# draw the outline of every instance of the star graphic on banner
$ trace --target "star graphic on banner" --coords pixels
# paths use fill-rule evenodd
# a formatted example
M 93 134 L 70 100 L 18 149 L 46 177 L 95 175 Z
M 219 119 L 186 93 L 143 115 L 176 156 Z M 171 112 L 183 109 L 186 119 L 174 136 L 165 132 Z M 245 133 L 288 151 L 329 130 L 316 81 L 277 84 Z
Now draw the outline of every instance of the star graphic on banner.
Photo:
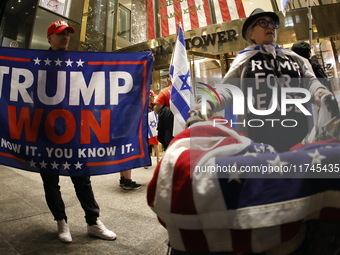
M 65 60 L 66 64 L 66 66 L 68 66 L 72 67 L 72 63 L 75 61 L 71 61 L 69 58 L 66 62 Z
M 53 62 L 57 63 L 54 65 L 56 66 L 61 66 L 61 64 L 63 61 L 62 62 L 59 58 Z
M 41 167 L 42 168 L 46 168 L 47 165 L 48 164 L 44 162 L 44 160 L 40 163 L 39 163 Z
M 85 63 L 85 61 L 82 61 L 80 58 L 77 62 L 76 60 L 77 66 L 78 67 L 80 66 L 83 67 L 83 63 Z
M 228 183 L 232 181 L 236 181 L 240 183 L 241 183 L 241 181 L 239 177 L 241 173 L 237 167 L 236 161 L 233 165 L 234 167 L 232 168 L 236 168 L 237 170 L 236 171 L 236 172 L 229 171 L 231 172 L 229 172 L 229 176 Z
M 46 67 L 47 65 L 50 66 L 50 63 L 53 61 L 49 60 L 49 59 L 48 57 L 45 61 L 44 59 L 45 65 Z
M 40 65 L 40 61 L 41 61 L 38 57 L 35 59 L 33 59 L 35 63 L 33 64 L 36 65 Z
M 71 164 L 68 164 L 68 162 L 64 162 L 66 163 L 62 164 L 64 168 L 64 170 L 69 169 L 70 169 Z
M 327 156 L 320 155 L 319 151 L 316 149 L 314 153 L 308 153 L 309 156 L 313 158 L 312 159 L 311 165 L 317 164 L 321 164 L 323 158 L 324 160 L 326 157 Z
M 153 128 L 157 126 L 157 122 L 154 120 L 150 122 L 150 127 L 154 127 Z
M 52 169 L 58 169 L 59 163 L 58 165 L 55 161 L 50 165 L 52 165 Z
M 28 163 L 29 163 L 30 167 L 36 167 L 35 164 L 36 164 L 35 160 L 34 162 L 32 158 Z
M 83 164 L 78 161 L 77 164 L 74 164 L 76 168 L 77 169 L 81 169 L 81 167 Z
M 289 162 L 285 162 L 281 161 L 280 157 L 278 154 L 274 160 L 267 160 L 268 163 L 274 167 L 277 166 L 279 167 L 282 166 L 289 164 Z M 280 171 L 280 175 L 283 175 L 282 171 Z M 269 171 L 269 175 L 270 174 L 274 171 Z M 281 167 L 280 170 L 282 170 Z
M 186 75 L 180 75 L 178 76 L 182 82 L 182 86 L 181 86 L 180 90 L 184 90 L 189 89 L 187 90 L 191 91 L 191 87 L 190 86 L 187 82 L 187 80 L 190 76 L 189 69 Z

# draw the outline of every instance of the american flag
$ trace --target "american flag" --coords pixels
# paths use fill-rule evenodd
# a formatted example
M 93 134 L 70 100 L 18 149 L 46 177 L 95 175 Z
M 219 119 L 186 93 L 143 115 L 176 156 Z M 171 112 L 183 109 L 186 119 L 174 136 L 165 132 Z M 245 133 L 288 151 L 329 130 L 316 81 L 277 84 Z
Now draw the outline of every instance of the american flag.
M 167 230 L 171 247 L 181 251 L 196 252 L 208 252 L 229 251 L 235 254 L 247 254 L 253 252 L 263 252 L 290 240 L 298 234 L 304 222 L 311 219 L 340 221 L 340 179 L 339 158 L 340 140 L 331 140 L 300 146 L 294 150 L 278 154 L 272 146 L 254 142 L 245 136 L 236 132 L 227 124 L 218 124 L 224 119 L 216 117 L 208 121 L 196 123 L 175 137 L 172 141 L 161 161 L 157 166 L 153 177 L 148 186 L 147 195 L 148 204 L 157 216 L 160 222 Z M 259 166 L 284 167 L 282 171 L 270 171 L 254 174 L 240 173 L 241 166 L 248 167 Z M 239 172 L 217 172 L 218 166 L 233 167 Z M 291 173 L 285 172 L 290 167 Z
M 242 0 L 214 0 L 211 5 L 211 7 L 208 0 L 183 0 L 185 1 L 176 0 L 172 1 L 160 0 L 156 5 L 154 0 L 147 0 L 148 20 L 148 40 L 153 40 L 156 36 L 156 20 L 159 16 L 160 30 L 160 36 L 162 37 L 177 33 L 178 24 L 182 26 L 184 31 L 206 26 L 211 25 L 213 21 L 211 14 L 211 8 L 214 9 L 216 22 L 219 23 L 241 18 L 245 18 L 245 12 L 243 7 Z

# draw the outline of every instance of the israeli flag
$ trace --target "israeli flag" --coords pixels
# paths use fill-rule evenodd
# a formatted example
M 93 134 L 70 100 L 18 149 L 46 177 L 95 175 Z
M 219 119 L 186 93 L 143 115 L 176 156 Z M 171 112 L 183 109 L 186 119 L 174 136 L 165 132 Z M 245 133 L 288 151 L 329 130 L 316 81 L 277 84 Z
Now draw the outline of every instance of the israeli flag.
M 288 7 L 290 0 L 281 0 L 281 5 L 283 16 L 287 15 L 286 14 L 286 8 Z
M 190 100 L 193 93 L 193 89 L 191 84 L 191 80 L 189 64 L 187 58 L 186 48 L 183 31 L 181 27 L 179 26 L 177 39 L 175 44 L 175 48 L 172 57 L 170 65 L 170 69 L 169 73 L 171 77 L 172 82 L 172 86 L 170 100 L 170 109 L 174 115 L 174 119 L 173 136 L 175 136 L 181 132 L 186 129 L 186 121 L 188 118 L 188 113 L 190 110 Z
M 148 138 L 150 138 L 158 136 L 157 123 L 158 125 L 158 115 L 153 111 L 152 111 L 148 113 L 148 126 L 149 124 L 148 131 Z

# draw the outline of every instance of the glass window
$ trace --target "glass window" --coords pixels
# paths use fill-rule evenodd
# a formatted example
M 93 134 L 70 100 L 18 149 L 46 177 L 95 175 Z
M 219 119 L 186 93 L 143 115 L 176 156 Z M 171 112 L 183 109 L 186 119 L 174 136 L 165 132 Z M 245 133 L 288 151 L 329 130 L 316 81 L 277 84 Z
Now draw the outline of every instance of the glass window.
M 6 47 L 29 48 L 30 38 L 32 30 L 33 22 L 35 17 L 36 11 L 36 0 L 9 0 L 4 8 L 4 10 L 1 22 L 0 37 L 0 45 Z
M 287 16 L 286 18 L 285 16 L 285 27 L 293 27 L 294 25 L 293 18 L 291 16 Z
M 119 4 L 118 15 L 118 29 L 117 34 L 122 38 L 130 42 L 131 40 L 131 10 L 128 9 L 128 8 L 121 4 Z
M 51 11 L 67 17 L 69 17 L 69 12 L 70 0 L 40 0 L 39 3 L 40 6 L 45 8 Z

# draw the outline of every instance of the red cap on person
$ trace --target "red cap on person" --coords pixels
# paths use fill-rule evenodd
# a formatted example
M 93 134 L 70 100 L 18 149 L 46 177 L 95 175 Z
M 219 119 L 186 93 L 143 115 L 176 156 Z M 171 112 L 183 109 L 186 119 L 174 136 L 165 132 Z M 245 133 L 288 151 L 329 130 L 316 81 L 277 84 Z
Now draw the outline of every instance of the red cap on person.
M 59 20 L 54 22 L 48 27 L 47 34 L 47 38 L 50 34 L 54 33 L 57 34 L 62 32 L 63 30 L 68 29 L 70 33 L 75 33 L 75 31 L 73 27 L 68 25 L 69 24 L 65 21 L 63 20 Z
M 152 89 L 151 91 L 150 89 L 149 96 L 155 96 L 155 94 Z

